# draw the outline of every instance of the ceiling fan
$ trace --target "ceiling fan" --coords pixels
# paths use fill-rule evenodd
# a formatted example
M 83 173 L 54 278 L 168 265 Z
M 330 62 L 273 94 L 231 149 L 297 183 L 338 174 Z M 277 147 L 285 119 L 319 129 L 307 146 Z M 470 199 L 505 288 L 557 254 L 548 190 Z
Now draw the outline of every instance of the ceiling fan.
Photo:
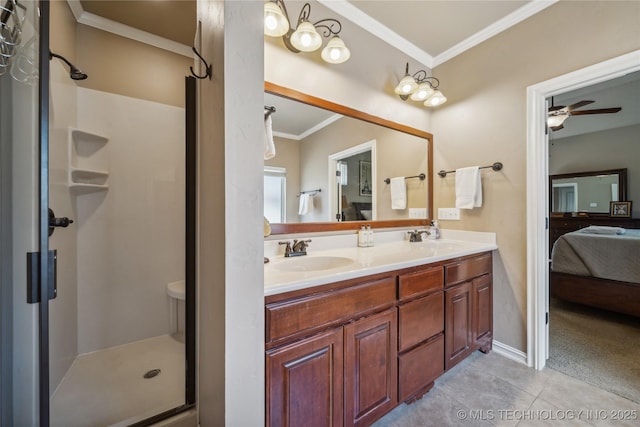
M 576 110 L 595 101 L 589 100 L 583 100 L 568 106 L 554 106 L 552 96 L 552 104 L 549 108 L 548 115 L 547 124 L 552 131 L 562 130 L 564 121 L 570 116 L 615 113 L 621 111 L 621 107 L 586 110 Z

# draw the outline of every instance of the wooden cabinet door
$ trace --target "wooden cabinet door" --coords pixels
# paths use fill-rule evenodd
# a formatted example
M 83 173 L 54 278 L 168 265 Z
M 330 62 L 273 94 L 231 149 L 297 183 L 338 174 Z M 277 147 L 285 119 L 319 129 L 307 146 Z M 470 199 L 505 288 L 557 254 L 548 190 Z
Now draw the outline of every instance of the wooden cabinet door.
M 345 426 L 368 426 L 397 405 L 397 312 L 394 308 L 378 314 L 367 317 L 345 326 Z
M 472 284 L 473 308 L 473 340 L 475 348 L 479 348 L 486 353 L 491 349 L 491 345 L 493 326 L 492 299 L 492 275 L 486 274 L 473 280 Z
M 462 360 L 472 351 L 472 305 L 471 282 L 466 282 L 445 291 L 445 369 L 449 369 Z
M 266 356 L 266 364 L 267 426 L 285 426 L 289 427 L 307 426 L 322 427 L 343 425 L 343 328 L 341 327 L 268 352 Z

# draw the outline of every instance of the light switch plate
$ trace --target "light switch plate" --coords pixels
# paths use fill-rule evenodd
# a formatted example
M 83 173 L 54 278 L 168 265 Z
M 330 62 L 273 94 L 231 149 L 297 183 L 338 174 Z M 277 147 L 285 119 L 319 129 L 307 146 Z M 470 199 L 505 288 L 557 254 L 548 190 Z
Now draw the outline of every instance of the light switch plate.
M 427 212 L 426 208 L 409 208 L 409 218 L 414 219 L 423 219 L 427 218 Z
M 460 209 L 456 208 L 438 208 L 438 219 L 441 220 L 460 220 Z

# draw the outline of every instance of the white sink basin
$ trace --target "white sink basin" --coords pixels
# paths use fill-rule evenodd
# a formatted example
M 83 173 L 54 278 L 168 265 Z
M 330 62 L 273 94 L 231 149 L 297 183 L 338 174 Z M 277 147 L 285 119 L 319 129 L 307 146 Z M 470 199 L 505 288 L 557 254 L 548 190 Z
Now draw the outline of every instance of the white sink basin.
M 284 271 L 295 272 L 315 271 L 328 270 L 345 266 L 354 263 L 353 259 L 345 257 L 333 256 L 302 256 L 300 257 L 290 258 L 278 263 L 274 264 L 272 268 Z

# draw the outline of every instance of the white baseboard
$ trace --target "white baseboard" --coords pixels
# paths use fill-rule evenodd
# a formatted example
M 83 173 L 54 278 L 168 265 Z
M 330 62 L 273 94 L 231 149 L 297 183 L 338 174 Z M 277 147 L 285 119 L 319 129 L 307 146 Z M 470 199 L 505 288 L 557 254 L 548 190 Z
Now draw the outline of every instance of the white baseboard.
M 493 340 L 493 346 L 492 350 L 498 354 L 502 356 L 510 359 L 517 362 L 527 365 L 527 354 L 517 349 L 505 344 L 495 340 Z

